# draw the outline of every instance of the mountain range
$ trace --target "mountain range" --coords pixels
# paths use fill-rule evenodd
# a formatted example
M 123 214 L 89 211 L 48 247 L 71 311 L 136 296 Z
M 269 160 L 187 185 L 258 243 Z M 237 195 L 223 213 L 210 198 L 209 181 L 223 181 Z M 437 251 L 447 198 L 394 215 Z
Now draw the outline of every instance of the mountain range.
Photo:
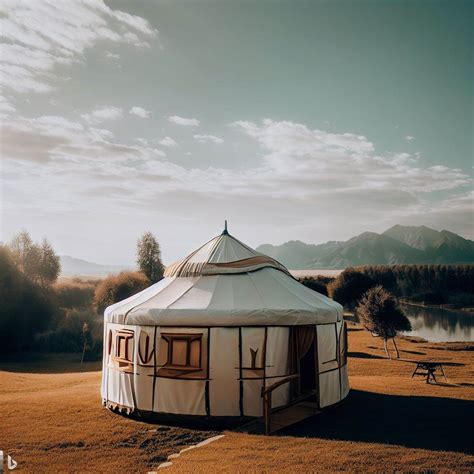
M 309 244 L 299 241 L 290 241 L 278 246 L 267 244 L 260 245 L 256 250 L 275 258 L 289 268 L 294 269 L 341 269 L 351 266 L 365 265 L 400 264 L 445 264 L 474 263 L 474 241 L 466 239 L 452 232 L 445 230 L 439 231 L 423 226 L 409 226 L 395 225 L 381 234 L 370 232 L 365 232 L 346 241 L 331 241 L 318 245 Z
M 65 255 L 60 255 L 61 269 L 61 276 L 82 276 L 103 277 L 112 274 L 118 273 L 121 271 L 130 269 L 128 267 L 119 265 L 104 265 L 91 262 Z

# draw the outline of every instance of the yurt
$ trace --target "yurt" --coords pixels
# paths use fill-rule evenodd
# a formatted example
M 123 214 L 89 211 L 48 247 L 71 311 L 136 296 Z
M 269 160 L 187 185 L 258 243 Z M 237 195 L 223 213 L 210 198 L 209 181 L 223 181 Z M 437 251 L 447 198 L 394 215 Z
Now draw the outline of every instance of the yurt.
M 162 280 L 134 296 L 108 307 L 105 312 L 103 374 L 101 391 L 103 402 L 107 407 L 144 417 L 161 414 L 202 417 L 261 417 L 264 411 L 263 395 L 266 389 L 273 386 L 270 409 L 286 406 L 303 397 L 311 397 L 320 409 L 338 403 L 347 396 L 349 390 L 347 366 L 347 334 L 341 306 L 332 300 L 300 284 L 281 263 L 254 250 L 229 234 L 226 230 L 180 261 L 168 267 Z

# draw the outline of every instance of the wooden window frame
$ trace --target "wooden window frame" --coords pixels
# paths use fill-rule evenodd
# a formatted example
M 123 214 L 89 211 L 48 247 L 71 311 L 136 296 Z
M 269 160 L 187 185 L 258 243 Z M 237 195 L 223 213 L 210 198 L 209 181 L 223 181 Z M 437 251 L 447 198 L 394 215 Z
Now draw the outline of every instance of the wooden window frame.
M 134 330 L 121 329 L 117 331 L 115 336 L 116 340 L 116 344 L 114 358 L 116 361 L 128 363 L 133 363 L 133 347 L 130 355 L 129 353 L 129 345 L 131 338 L 133 343 L 134 334 Z M 125 344 L 125 354 L 122 355 L 120 351 L 121 347 L 120 343 L 122 339 L 126 341 Z
M 161 337 L 168 343 L 167 362 L 161 367 L 164 369 L 169 369 L 183 371 L 197 371 L 202 370 L 202 342 L 203 334 L 201 333 L 192 334 L 186 333 L 161 333 Z M 172 363 L 173 357 L 173 345 L 175 341 L 186 341 L 186 365 L 178 365 Z M 196 339 L 199 343 L 199 366 L 191 366 L 191 345 Z

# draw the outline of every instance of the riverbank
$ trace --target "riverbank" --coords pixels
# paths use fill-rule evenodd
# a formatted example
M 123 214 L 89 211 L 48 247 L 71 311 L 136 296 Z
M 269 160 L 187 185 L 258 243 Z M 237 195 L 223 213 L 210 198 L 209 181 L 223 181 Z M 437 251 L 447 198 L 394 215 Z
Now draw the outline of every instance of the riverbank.
M 410 300 L 403 298 L 399 298 L 397 302 L 403 305 L 415 306 L 425 308 L 440 309 L 448 311 L 460 311 L 465 312 L 469 314 L 474 314 L 474 307 L 464 307 L 453 304 L 441 304 L 437 305 L 433 304 L 426 304 L 423 302 L 410 301 Z
M 414 338 L 401 338 L 398 343 L 403 361 L 385 360 L 382 342 L 351 322 L 349 328 L 349 371 L 352 390 L 348 398 L 342 405 L 272 437 L 256 436 L 227 431 L 225 437 L 208 446 L 184 453 L 168 468 L 171 472 L 302 471 L 332 471 L 336 470 L 381 471 L 432 470 L 473 471 L 474 462 L 469 421 L 474 417 L 474 370 L 471 352 L 468 345 L 436 344 Z M 26 362 L 0 362 L 0 404 L 2 408 L 2 428 L 0 432 L 0 448 L 18 462 L 18 471 L 121 471 L 146 472 L 155 470 L 167 456 L 216 433 L 186 428 L 144 423 L 113 414 L 101 406 L 99 393 L 100 363 L 80 364 L 71 360 L 51 357 L 25 368 Z M 420 378 L 410 378 L 414 367 L 410 361 L 419 359 L 447 361 L 448 384 L 428 385 Z

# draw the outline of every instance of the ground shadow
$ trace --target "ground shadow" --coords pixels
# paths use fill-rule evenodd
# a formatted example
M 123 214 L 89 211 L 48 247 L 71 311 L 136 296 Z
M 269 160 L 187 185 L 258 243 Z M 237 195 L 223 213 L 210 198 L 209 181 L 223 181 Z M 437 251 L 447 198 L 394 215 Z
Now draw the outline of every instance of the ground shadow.
M 357 390 L 352 390 L 348 398 L 339 406 L 327 410 L 279 433 L 285 435 L 331 439 L 359 442 L 370 442 L 406 446 L 406 447 L 474 454 L 474 446 L 472 442 L 472 427 L 469 421 L 474 419 L 474 405 L 471 401 L 438 397 L 389 395 Z
M 381 359 L 390 360 L 386 357 L 380 356 L 363 352 L 348 352 L 348 357 L 360 358 L 367 359 Z

